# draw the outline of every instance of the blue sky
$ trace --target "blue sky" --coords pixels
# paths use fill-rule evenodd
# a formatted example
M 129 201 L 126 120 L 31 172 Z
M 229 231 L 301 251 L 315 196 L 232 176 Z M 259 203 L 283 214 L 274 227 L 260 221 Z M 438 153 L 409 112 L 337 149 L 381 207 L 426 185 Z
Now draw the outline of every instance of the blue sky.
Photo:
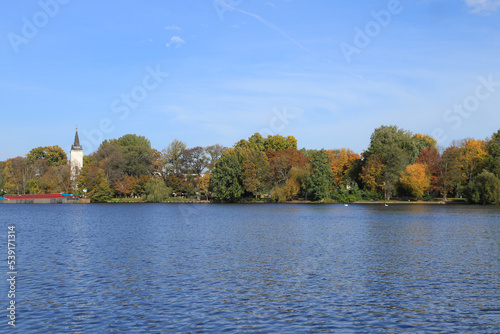
M 413 132 L 434 135 L 443 147 L 453 140 L 470 137 L 483 139 L 500 129 L 500 0 L 349 1 L 345 0 L 233 0 L 133 1 L 22 0 L 0 3 L 0 53 L 2 57 L 0 76 L 0 160 L 24 155 L 37 146 L 58 145 L 69 152 L 77 123 L 86 154 L 96 149 L 102 139 L 117 138 L 128 133 L 143 135 L 150 139 L 154 148 L 162 150 L 175 138 L 185 141 L 189 147 L 219 144 L 228 146 L 255 133 L 295 135 L 299 148 L 350 148 L 359 153 L 366 149 L 373 130 L 381 125 L 395 125 Z

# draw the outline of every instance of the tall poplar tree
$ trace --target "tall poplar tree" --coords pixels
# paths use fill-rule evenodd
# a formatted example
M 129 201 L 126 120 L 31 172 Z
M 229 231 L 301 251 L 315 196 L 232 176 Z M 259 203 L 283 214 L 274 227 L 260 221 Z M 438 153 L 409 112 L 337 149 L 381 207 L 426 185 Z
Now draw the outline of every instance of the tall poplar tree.
M 214 198 L 223 201 L 233 202 L 239 199 L 244 192 L 243 187 L 240 180 L 242 171 L 238 157 L 234 150 L 227 150 L 217 162 L 215 166 L 214 171 L 210 179 L 211 186 L 213 190 Z
M 306 183 L 308 192 L 312 200 L 321 200 L 327 198 L 329 195 L 330 186 L 333 180 L 331 169 L 331 157 L 323 149 L 312 154 L 311 166 L 311 170 L 310 174 L 307 178 Z

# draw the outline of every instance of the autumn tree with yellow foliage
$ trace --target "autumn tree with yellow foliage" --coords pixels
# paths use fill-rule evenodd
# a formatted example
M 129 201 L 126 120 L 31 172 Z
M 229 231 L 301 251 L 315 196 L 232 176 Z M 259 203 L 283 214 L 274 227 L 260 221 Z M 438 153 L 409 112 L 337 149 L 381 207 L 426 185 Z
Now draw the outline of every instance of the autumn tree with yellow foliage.
M 431 182 L 431 177 L 430 172 L 426 164 L 416 163 L 407 166 L 405 170 L 402 174 L 399 182 L 402 188 L 409 192 L 410 194 L 418 199 L 422 199 L 425 192 L 430 188 Z
M 467 139 L 462 142 L 459 148 L 460 150 L 460 155 L 459 160 L 461 164 L 462 170 L 467 182 L 470 182 L 474 176 L 478 175 L 482 170 L 485 164 L 487 156 L 487 152 L 485 143 L 483 140 Z

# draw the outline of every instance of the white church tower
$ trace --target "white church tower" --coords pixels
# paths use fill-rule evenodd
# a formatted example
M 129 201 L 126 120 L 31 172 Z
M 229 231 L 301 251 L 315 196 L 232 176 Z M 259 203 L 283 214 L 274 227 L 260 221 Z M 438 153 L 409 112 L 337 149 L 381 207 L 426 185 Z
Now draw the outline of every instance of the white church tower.
M 72 181 L 76 181 L 77 178 L 83 166 L 83 149 L 79 141 L 78 131 L 76 128 L 74 143 L 71 148 L 70 154 L 71 176 Z

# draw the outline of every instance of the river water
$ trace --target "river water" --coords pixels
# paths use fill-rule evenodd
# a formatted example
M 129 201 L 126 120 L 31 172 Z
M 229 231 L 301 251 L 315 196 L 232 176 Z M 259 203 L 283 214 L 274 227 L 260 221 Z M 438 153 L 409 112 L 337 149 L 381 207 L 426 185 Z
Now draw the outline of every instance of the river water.
M 21 333 L 115 333 L 214 332 L 282 333 L 307 332 L 369 333 L 498 332 L 500 325 L 500 208 L 491 206 L 419 205 L 281 205 L 114 204 L 109 205 L 0 205 L 2 270 L 8 279 L 7 254 L 8 226 L 15 226 L 16 235 L 15 330 Z M 4 279 L 0 333 L 8 328 L 9 283 Z

